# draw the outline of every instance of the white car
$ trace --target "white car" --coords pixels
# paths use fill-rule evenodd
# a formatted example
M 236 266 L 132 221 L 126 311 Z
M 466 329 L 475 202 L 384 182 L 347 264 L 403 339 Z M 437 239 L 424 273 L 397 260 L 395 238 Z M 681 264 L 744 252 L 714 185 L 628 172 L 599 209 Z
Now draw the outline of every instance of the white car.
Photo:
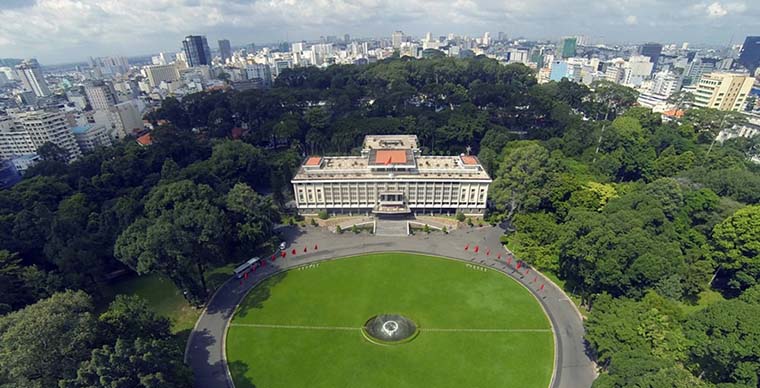
M 287 242 L 284 241 L 280 243 L 279 248 L 281 250 L 285 250 L 287 247 Z

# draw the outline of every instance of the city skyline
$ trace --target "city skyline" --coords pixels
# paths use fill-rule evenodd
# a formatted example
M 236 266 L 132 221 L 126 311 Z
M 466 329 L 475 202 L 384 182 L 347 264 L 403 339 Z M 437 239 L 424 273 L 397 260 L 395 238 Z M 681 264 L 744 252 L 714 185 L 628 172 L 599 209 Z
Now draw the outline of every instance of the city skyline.
M 502 30 L 510 37 L 523 36 L 533 39 L 556 39 L 565 35 L 587 35 L 596 40 L 610 43 L 656 41 L 664 43 L 686 41 L 699 44 L 716 45 L 741 44 L 745 35 L 757 35 L 751 22 L 760 16 L 760 10 L 749 6 L 745 1 L 718 1 L 695 3 L 680 0 L 663 4 L 650 0 L 636 0 L 621 4 L 587 4 L 575 1 L 551 0 L 502 4 L 487 0 L 459 0 L 453 3 L 436 1 L 408 2 L 365 0 L 359 3 L 317 1 L 313 2 L 275 1 L 266 4 L 241 0 L 230 2 L 218 0 L 197 1 L 183 0 L 158 2 L 139 0 L 129 2 L 82 0 L 5 1 L 0 14 L 0 52 L 2 57 L 35 58 L 46 65 L 82 61 L 90 56 L 135 55 L 178 50 L 183 37 L 189 34 L 206 35 L 209 40 L 228 39 L 236 46 L 254 42 L 313 40 L 325 35 L 339 35 L 389 37 L 394 30 L 401 30 L 408 34 L 420 36 L 429 31 L 435 36 L 449 33 L 476 36 L 489 30 L 493 35 Z

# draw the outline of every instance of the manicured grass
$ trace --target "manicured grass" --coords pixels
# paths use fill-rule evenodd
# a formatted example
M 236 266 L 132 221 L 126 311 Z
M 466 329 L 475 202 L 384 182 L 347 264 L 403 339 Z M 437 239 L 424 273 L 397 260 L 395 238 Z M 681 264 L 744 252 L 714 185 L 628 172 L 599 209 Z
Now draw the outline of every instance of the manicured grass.
M 202 311 L 189 305 L 180 292 L 170 280 L 154 274 L 140 276 L 132 276 L 118 281 L 109 287 L 107 299 L 109 302 L 118 294 L 137 295 L 145 299 L 150 307 L 158 314 L 169 318 L 172 322 L 172 332 L 188 335 Z M 214 290 L 230 277 L 230 274 L 237 264 L 233 263 L 210 269 L 206 274 L 207 283 L 210 289 Z
M 232 321 L 227 338 L 227 357 L 237 388 L 316 387 L 334 388 L 415 387 L 506 387 L 543 388 L 548 386 L 553 368 L 553 338 L 548 320 L 534 297 L 515 281 L 493 270 L 481 271 L 461 262 L 425 256 L 397 253 L 383 253 L 343 259 L 289 271 L 269 279 L 253 290 L 243 302 Z M 419 336 L 409 343 L 389 346 L 373 344 L 363 338 L 359 327 L 370 317 L 382 313 L 398 313 L 413 319 L 421 330 Z M 341 330 L 317 330 L 313 328 L 278 328 L 244 325 L 274 325 L 327 326 L 349 328 Z M 488 329 L 501 331 L 437 331 L 432 329 Z M 502 331 L 520 329 L 525 331 Z
M 172 322 L 172 330 L 175 332 L 189 331 L 194 325 L 202 310 L 194 308 L 188 304 L 180 292 L 170 280 L 152 274 L 127 278 L 116 283 L 112 287 L 112 291 L 114 295 L 118 294 L 137 295 L 145 299 L 150 307 L 158 314 L 169 318 Z

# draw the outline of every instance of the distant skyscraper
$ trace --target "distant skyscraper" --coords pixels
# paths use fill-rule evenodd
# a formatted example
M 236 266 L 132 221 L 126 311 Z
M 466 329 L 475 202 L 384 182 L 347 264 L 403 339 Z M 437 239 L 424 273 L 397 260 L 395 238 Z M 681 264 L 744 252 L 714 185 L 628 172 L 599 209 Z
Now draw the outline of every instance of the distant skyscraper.
M 561 45 L 561 54 L 562 58 L 568 58 L 576 56 L 577 37 L 567 37 L 562 40 Z
M 226 63 L 228 59 L 232 58 L 232 52 L 230 42 L 228 39 L 218 40 L 219 49 L 222 62 L 222 63 Z
M 657 64 L 662 51 L 663 46 L 658 43 L 646 43 L 641 46 L 640 51 L 640 55 L 649 57 L 654 65 L 653 69 L 657 68 Z
M 149 83 L 151 87 L 157 87 L 163 82 L 173 82 L 179 80 L 180 76 L 176 64 L 169 64 L 167 65 L 161 65 L 147 66 L 143 68 L 145 73 L 148 78 Z
M 351 39 L 350 34 L 344 34 L 343 40 L 345 44 L 346 44 L 350 43 Z
M 92 109 L 95 110 L 108 110 L 116 104 L 118 103 L 115 91 L 112 84 L 101 81 L 97 81 L 84 85 L 85 93 Z
M 36 59 L 29 59 L 24 61 L 16 67 L 16 72 L 17 78 L 21 80 L 25 88 L 26 89 L 33 92 L 38 97 L 42 97 L 50 95 L 51 93 L 45 81 L 41 71 L 40 66 Z
M 392 33 L 392 46 L 395 50 L 396 49 L 400 48 L 404 38 L 404 33 L 401 31 L 396 31 Z
M 749 70 L 752 75 L 760 65 L 760 36 L 747 36 L 741 50 L 738 62 L 740 64 Z
M 204 65 L 211 65 L 211 55 L 207 40 L 205 36 L 197 36 L 189 35 L 183 41 L 183 48 L 188 62 L 188 66 L 193 67 Z

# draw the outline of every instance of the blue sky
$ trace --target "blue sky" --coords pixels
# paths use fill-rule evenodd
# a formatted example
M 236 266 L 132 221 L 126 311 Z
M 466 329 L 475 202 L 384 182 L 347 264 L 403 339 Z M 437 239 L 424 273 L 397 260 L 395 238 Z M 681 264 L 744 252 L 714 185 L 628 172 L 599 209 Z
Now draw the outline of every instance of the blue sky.
M 597 41 L 624 42 L 659 41 L 663 43 L 727 44 L 732 37 L 734 43 L 741 43 L 746 35 L 760 35 L 760 8 L 747 0 L 696 1 L 692 0 L 625 0 L 603 1 L 553 0 L 361 0 L 355 1 L 333 0 L 0 0 L 0 57 L 36 57 L 44 64 L 86 60 L 88 56 L 145 54 L 179 49 L 181 38 L 189 34 L 206 34 L 213 46 L 217 39 L 228 38 L 235 45 L 302 39 L 317 39 L 320 35 L 387 36 L 396 28 L 418 36 L 430 31 L 435 35 L 444 35 L 449 32 L 474 36 L 490 31 L 494 37 L 499 30 L 511 36 L 552 39 L 565 35 L 584 34 Z

